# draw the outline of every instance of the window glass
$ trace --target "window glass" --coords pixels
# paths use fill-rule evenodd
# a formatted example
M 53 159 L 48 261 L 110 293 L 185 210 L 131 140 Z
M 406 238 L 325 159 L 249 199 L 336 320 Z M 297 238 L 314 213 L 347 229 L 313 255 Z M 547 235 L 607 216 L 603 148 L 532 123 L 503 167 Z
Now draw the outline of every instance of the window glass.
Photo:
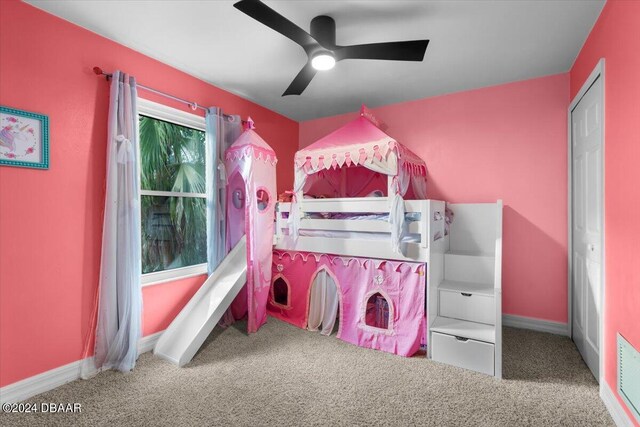
M 198 193 L 206 193 L 205 176 L 205 132 L 199 130 L 140 115 L 141 188 L 145 190 Z
M 205 158 L 205 133 L 199 130 L 140 115 L 141 192 L 142 254 L 142 274 L 206 263 L 206 203 Z
M 200 198 L 167 197 L 155 196 L 142 196 L 142 274 L 200 264 L 207 262 L 206 239 L 206 232 L 205 199 Z

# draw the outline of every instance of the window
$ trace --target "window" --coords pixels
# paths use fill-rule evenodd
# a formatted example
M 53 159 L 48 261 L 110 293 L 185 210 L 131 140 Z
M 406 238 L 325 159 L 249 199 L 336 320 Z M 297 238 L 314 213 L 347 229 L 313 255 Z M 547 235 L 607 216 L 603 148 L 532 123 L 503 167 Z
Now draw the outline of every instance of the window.
M 205 273 L 207 260 L 206 227 L 205 131 L 204 118 L 140 99 L 139 115 L 140 137 L 140 161 L 142 261 L 143 284 L 155 283 Z
M 256 193 L 256 201 L 259 212 L 266 212 L 270 202 L 270 199 L 268 191 L 264 188 L 259 188 Z

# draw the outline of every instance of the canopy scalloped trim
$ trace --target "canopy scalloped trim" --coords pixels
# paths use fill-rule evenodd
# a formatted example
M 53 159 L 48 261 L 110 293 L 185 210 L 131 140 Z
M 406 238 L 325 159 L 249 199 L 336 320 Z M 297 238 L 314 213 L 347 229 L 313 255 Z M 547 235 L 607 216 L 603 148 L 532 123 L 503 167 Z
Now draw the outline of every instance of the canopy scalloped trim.
M 388 153 L 395 150 L 396 142 L 392 137 L 386 137 L 380 140 L 370 142 L 366 144 L 348 145 L 342 146 L 338 148 L 330 148 L 298 151 L 295 156 L 295 163 L 296 167 L 310 169 L 314 171 L 333 168 L 335 169 L 347 164 L 347 166 L 363 164 L 367 161 L 371 163 L 374 159 L 381 160 L 386 159 Z
M 275 166 L 277 162 L 277 158 L 275 152 L 267 149 L 250 144 L 238 146 L 233 146 L 228 149 L 225 155 L 225 159 L 228 161 L 238 161 L 244 157 L 254 157 L 255 159 L 270 163 Z
M 362 268 L 368 268 L 373 267 L 376 269 L 380 269 L 383 264 L 391 264 L 395 271 L 399 271 L 405 265 L 409 266 L 412 272 L 420 274 L 424 274 L 424 264 L 420 263 L 388 260 L 366 259 L 354 257 L 338 256 L 326 254 L 291 251 L 283 251 L 279 250 L 273 252 L 274 256 L 273 260 L 273 264 L 277 265 L 286 255 L 293 261 L 298 257 L 307 262 L 310 257 L 314 259 L 317 264 L 324 256 L 331 264 L 335 264 L 340 261 L 344 266 L 348 266 L 351 262 L 355 262 Z
M 391 138 L 390 137 L 379 141 L 372 142 L 363 147 L 362 145 L 356 145 L 340 147 L 340 150 L 334 148 L 319 150 L 301 150 L 296 153 L 295 158 L 295 167 L 302 168 L 308 173 L 313 173 L 323 170 L 342 168 L 345 164 L 348 166 L 356 166 L 365 164 L 367 162 L 372 163 L 375 159 L 380 160 L 386 159 L 389 152 L 396 152 L 399 160 L 399 164 L 413 176 L 426 176 L 426 163 L 411 151 Z

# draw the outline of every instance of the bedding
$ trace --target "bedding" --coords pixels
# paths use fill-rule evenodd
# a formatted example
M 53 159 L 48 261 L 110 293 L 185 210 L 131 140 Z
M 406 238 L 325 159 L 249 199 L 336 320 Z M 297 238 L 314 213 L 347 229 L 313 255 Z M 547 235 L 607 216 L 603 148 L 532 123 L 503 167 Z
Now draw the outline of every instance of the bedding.
M 303 219 L 331 219 L 354 220 L 376 220 L 389 221 L 389 213 L 306 213 L 303 217 Z M 421 216 L 419 212 L 410 212 L 405 214 L 405 221 L 419 221 Z
M 368 240 L 380 240 L 389 241 L 389 233 L 375 232 L 357 232 L 351 231 L 321 230 L 299 229 L 299 236 L 334 238 Z M 400 242 L 407 243 L 420 243 L 420 235 L 416 233 L 404 234 Z M 288 234 L 288 230 L 284 230 L 284 234 Z

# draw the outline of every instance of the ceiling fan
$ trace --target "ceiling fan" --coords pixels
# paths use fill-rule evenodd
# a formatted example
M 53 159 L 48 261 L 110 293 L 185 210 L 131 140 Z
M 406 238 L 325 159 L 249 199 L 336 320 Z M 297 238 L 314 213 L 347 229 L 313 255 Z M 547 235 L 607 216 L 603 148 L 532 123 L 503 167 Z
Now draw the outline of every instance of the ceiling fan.
M 305 51 L 309 60 L 282 95 L 301 95 L 318 71 L 332 69 L 336 62 L 346 59 L 365 59 L 407 61 L 422 61 L 424 57 L 429 40 L 418 40 L 389 42 L 344 46 L 336 45 L 336 29 L 335 22 L 330 16 L 320 15 L 312 19 L 310 27 L 310 34 L 299 27 L 263 3 L 259 0 L 242 0 L 234 4 L 234 7 L 256 20 L 285 36 L 301 46 Z

